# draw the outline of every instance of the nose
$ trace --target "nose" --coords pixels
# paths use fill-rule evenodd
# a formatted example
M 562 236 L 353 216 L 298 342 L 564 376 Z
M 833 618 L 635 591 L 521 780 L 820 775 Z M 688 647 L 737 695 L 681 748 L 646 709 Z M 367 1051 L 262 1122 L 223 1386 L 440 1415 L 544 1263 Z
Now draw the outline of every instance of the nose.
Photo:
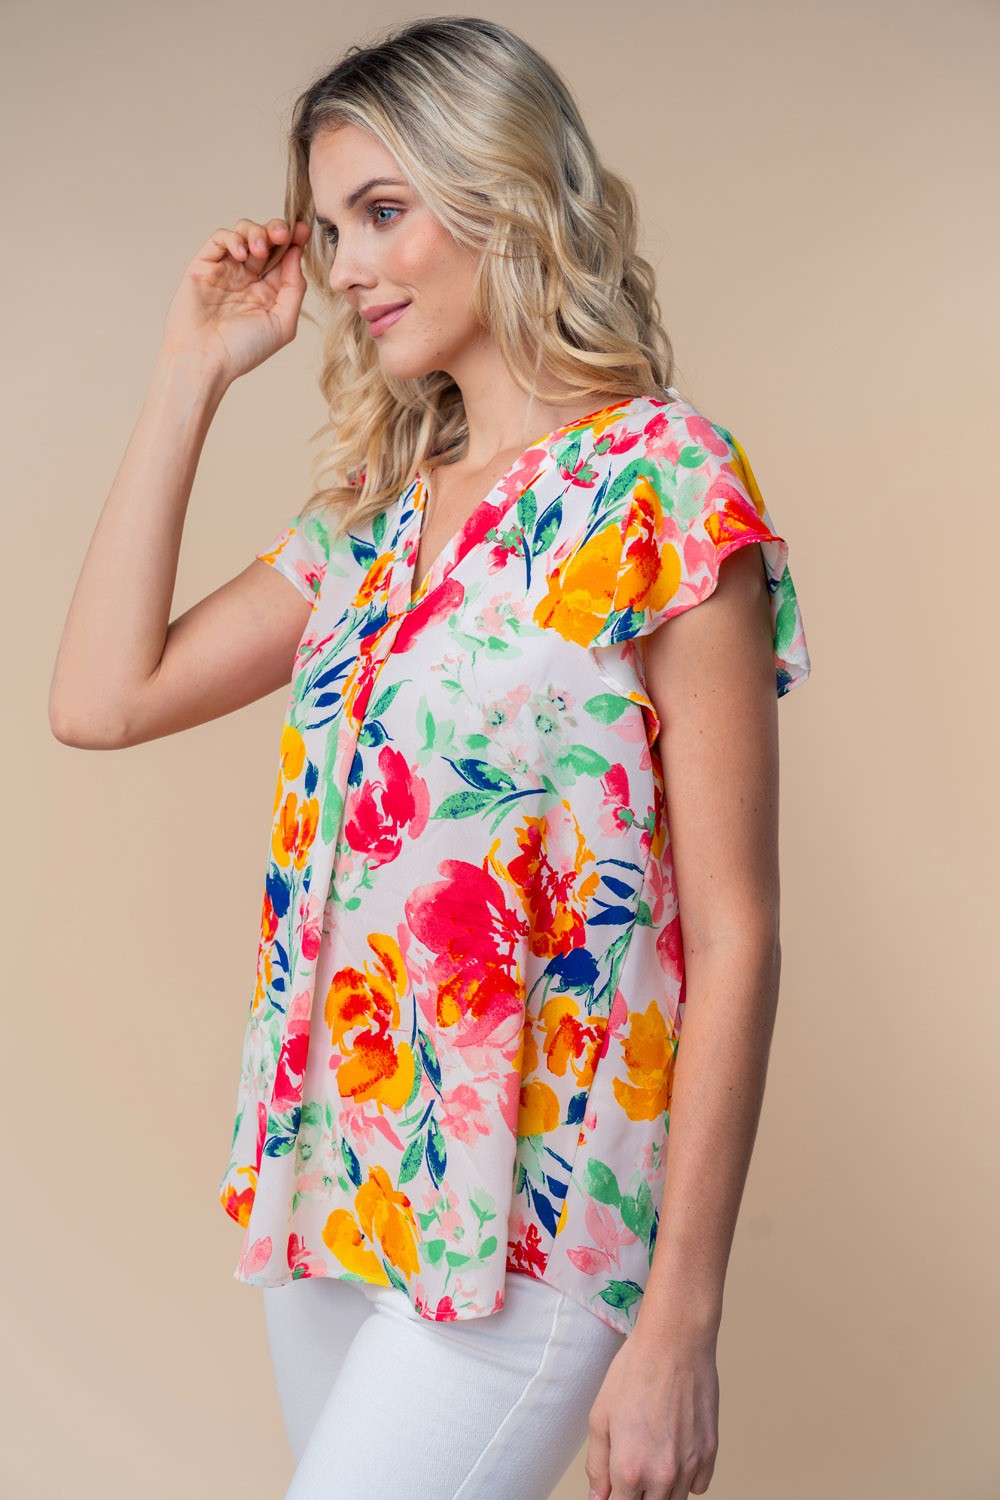
M 355 287 L 371 288 L 377 285 L 377 277 L 373 274 L 372 269 L 351 246 L 350 242 L 345 239 L 339 240 L 335 248 L 328 276 L 328 283 L 332 291 L 345 295 Z

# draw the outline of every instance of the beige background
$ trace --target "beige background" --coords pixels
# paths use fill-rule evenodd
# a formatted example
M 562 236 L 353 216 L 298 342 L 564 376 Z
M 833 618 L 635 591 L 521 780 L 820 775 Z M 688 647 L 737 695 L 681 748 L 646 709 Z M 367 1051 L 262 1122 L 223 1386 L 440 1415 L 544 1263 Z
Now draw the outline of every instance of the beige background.
M 712 1500 L 992 1500 L 1000 1491 L 997 1165 L 996 794 L 997 295 L 998 7 L 980 0 L 795 3 L 509 4 L 482 11 L 522 32 L 566 74 L 604 156 L 636 184 L 682 387 L 746 446 L 773 518 L 787 537 L 815 671 L 782 705 L 783 989 L 764 1112 L 731 1261 L 720 1347 L 721 1445 Z M 2 11 L 5 644 L 7 653 L 3 1296 L 2 1495 L 13 1500 L 172 1500 L 178 1496 L 279 1500 L 291 1473 L 266 1351 L 260 1293 L 232 1279 L 241 1236 L 216 1201 L 231 1131 L 241 1037 L 252 982 L 282 695 L 178 737 L 111 754 L 65 748 L 47 730 L 48 679 L 77 570 L 141 404 L 168 304 L 185 264 L 216 226 L 282 212 L 286 111 L 318 67 L 382 25 L 435 11 L 310 3 L 6 3 Z M 210 433 L 187 520 L 175 614 L 239 570 L 301 504 L 319 403 L 317 330 L 303 323 L 295 343 L 230 390 Z M 556 1495 L 584 1498 L 583 1450 Z

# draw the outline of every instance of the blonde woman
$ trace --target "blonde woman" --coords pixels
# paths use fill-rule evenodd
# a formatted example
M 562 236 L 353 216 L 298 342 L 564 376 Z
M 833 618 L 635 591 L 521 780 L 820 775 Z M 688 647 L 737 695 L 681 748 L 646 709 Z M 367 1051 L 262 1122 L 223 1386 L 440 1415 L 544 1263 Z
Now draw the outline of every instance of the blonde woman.
M 726 1266 L 759 1112 L 780 976 L 776 700 L 810 672 L 787 556 L 739 440 L 678 391 L 649 266 L 637 253 L 633 193 L 598 157 L 567 87 L 533 47 L 492 21 L 449 17 L 419 21 L 346 55 L 305 90 L 294 109 L 284 216 L 217 229 L 190 263 L 172 303 L 148 396 L 95 531 L 68 614 L 51 688 L 51 729 L 65 744 L 116 749 L 186 729 L 282 688 L 288 693 L 263 891 L 260 943 L 220 1202 L 243 1232 L 236 1277 L 261 1289 L 279 1397 L 297 1467 L 287 1499 L 544 1500 L 585 1441 L 588 1478 L 598 1500 L 676 1500 L 708 1490 L 718 1447 L 717 1343 Z M 187 503 L 207 429 L 227 389 L 294 338 L 307 285 L 321 300 L 329 422 L 315 490 L 238 575 L 176 619 L 167 620 Z

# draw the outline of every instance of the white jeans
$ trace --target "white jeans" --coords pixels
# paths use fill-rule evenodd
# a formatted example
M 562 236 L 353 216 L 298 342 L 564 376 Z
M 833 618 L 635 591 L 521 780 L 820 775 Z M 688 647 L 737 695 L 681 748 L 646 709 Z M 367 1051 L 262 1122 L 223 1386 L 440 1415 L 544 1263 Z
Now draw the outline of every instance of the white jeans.
M 328 1278 L 305 1278 L 262 1291 L 268 1339 L 283 1418 L 297 1468 L 284 1500 L 546 1500 L 586 1440 L 589 1412 L 611 1362 L 626 1338 L 575 1300 L 527 1274 L 507 1272 L 504 1308 L 498 1313 L 474 1319 L 435 1323 L 420 1316 L 401 1290 Z

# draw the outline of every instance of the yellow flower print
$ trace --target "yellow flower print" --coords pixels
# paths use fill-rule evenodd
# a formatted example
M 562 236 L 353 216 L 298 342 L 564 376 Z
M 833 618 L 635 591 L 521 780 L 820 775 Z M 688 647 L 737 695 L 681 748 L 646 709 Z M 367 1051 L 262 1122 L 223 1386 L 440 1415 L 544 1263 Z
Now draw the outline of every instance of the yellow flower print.
M 389 1280 L 379 1259 L 373 1250 L 366 1245 L 364 1236 L 353 1214 L 347 1208 L 339 1208 L 330 1214 L 321 1230 L 321 1237 L 329 1250 L 345 1268 L 368 1282 L 389 1286 Z
M 258 1184 L 258 1173 L 255 1167 L 240 1167 L 235 1175 L 246 1177 L 248 1181 L 242 1193 L 233 1186 L 228 1183 L 221 1196 L 222 1205 L 229 1216 L 244 1228 L 249 1224 Z
M 537 957 L 548 958 L 568 952 L 586 943 L 586 907 L 601 883 L 593 852 L 586 842 L 570 803 L 564 799 L 542 816 L 525 816 L 515 835 L 520 852 L 503 869 L 496 855 L 499 840 L 490 849 L 490 861 L 515 887 L 529 925 L 530 950 Z
M 639 613 L 649 610 L 655 614 L 667 605 L 677 592 L 682 572 L 681 560 L 676 545 L 662 537 L 664 522 L 659 496 L 648 478 L 643 477 L 636 484 L 623 546 L 623 564 L 614 591 L 614 610 L 630 609 Z
M 375 1166 L 355 1197 L 357 1217 L 344 1207 L 331 1212 L 322 1230 L 323 1241 L 343 1266 L 369 1281 L 384 1285 L 391 1283 L 370 1244 L 377 1243 L 393 1267 L 408 1277 L 420 1269 L 415 1232 L 416 1218 L 410 1199 L 394 1188 L 383 1167 Z
M 600 530 L 562 564 L 555 566 L 548 580 L 548 590 L 533 612 L 533 622 L 544 628 L 554 628 L 563 638 L 586 646 L 605 624 L 614 594 L 622 550 L 622 540 L 619 527 L 613 524 Z
M 411 1201 L 405 1194 L 393 1188 L 391 1181 L 383 1167 L 375 1166 L 370 1170 L 368 1182 L 359 1189 L 355 1199 L 361 1224 L 368 1238 L 378 1242 L 390 1263 L 407 1277 L 420 1271 L 416 1233 L 416 1217 Z
M 676 1049 L 675 1035 L 656 1002 L 652 999 L 644 1012 L 636 1010 L 631 1013 L 628 1036 L 623 1043 L 623 1054 L 629 1077 L 628 1082 L 616 1076 L 612 1081 L 616 1098 L 629 1119 L 636 1121 L 654 1119 L 670 1108 Z
M 545 1033 L 544 1049 L 549 1071 L 559 1076 L 565 1076 L 567 1069 L 571 1069 L 579 1088 L 588 1088 L 592 1082 L 598 1058 L 603 1044 L 608 1021 L 605 1016 L 581 1017 L 579 1003 L 571 996 L 560 994 L 551 997 L 542 1008 L 540 1021 Z
M 305 763 L 306 755 L 303 737 L 294 725 L 286 721 L 282 730 L 279 752 L 279 767 L 276 784 L 273 813 L 276 815 L 287 784 L 297 779 L 301 773 Z
M 659 495 L 647 476 L 641 476 L 635 485 L 624 536 L 618 523 L 603 528 L 561 566 L 557 566 L 549 578 L 547 592 L 534 611 L 533 622 L 543 627 L 552 627 L 565 638 L 587 646 L 604 627 L 610 613 L 629 609 L 638 613 L 661 610 L 675 595 L 681 579 L 682 563 L 676 546 L 664 537 L 664 519 Z
M 334 1046 L 345 1054 L 335 1073 L 340 1096 L 362 1102 L 375 1099 L 381 1113 L 385 1107 L 398 1112 L 404 1108 L 415 1081 L 415 1062 L 412 1049 L 407 1042 L 396 1043 L 393 1036 L 400 1023 L 399 999 L 405 992 L 408 981 L 400 949 L 393 937 L 375 932 L 367 937 L 377 961 L 375 971 L 366 963 L 364 973 L 349 965 L 333 975 L 325 1003 L 324 1016 Z
M 278 865 L 284 868 L 293 862 L 297 870 L 305 865 L 318 828 L 319 804 L 317 797 L 305 799 L 300 803 L 296 792 L 289 792 L 286 798 L 273 827 L 271 845 L 273 857 Z
M 517 1126 L 517 1135 L 522 1136 L 531 1136 L 553 1131 L 559 1126 L 561 1112 L 558 1097 L 552 1087 L 542 1079 L 536 1078 L 521 1086 Z

